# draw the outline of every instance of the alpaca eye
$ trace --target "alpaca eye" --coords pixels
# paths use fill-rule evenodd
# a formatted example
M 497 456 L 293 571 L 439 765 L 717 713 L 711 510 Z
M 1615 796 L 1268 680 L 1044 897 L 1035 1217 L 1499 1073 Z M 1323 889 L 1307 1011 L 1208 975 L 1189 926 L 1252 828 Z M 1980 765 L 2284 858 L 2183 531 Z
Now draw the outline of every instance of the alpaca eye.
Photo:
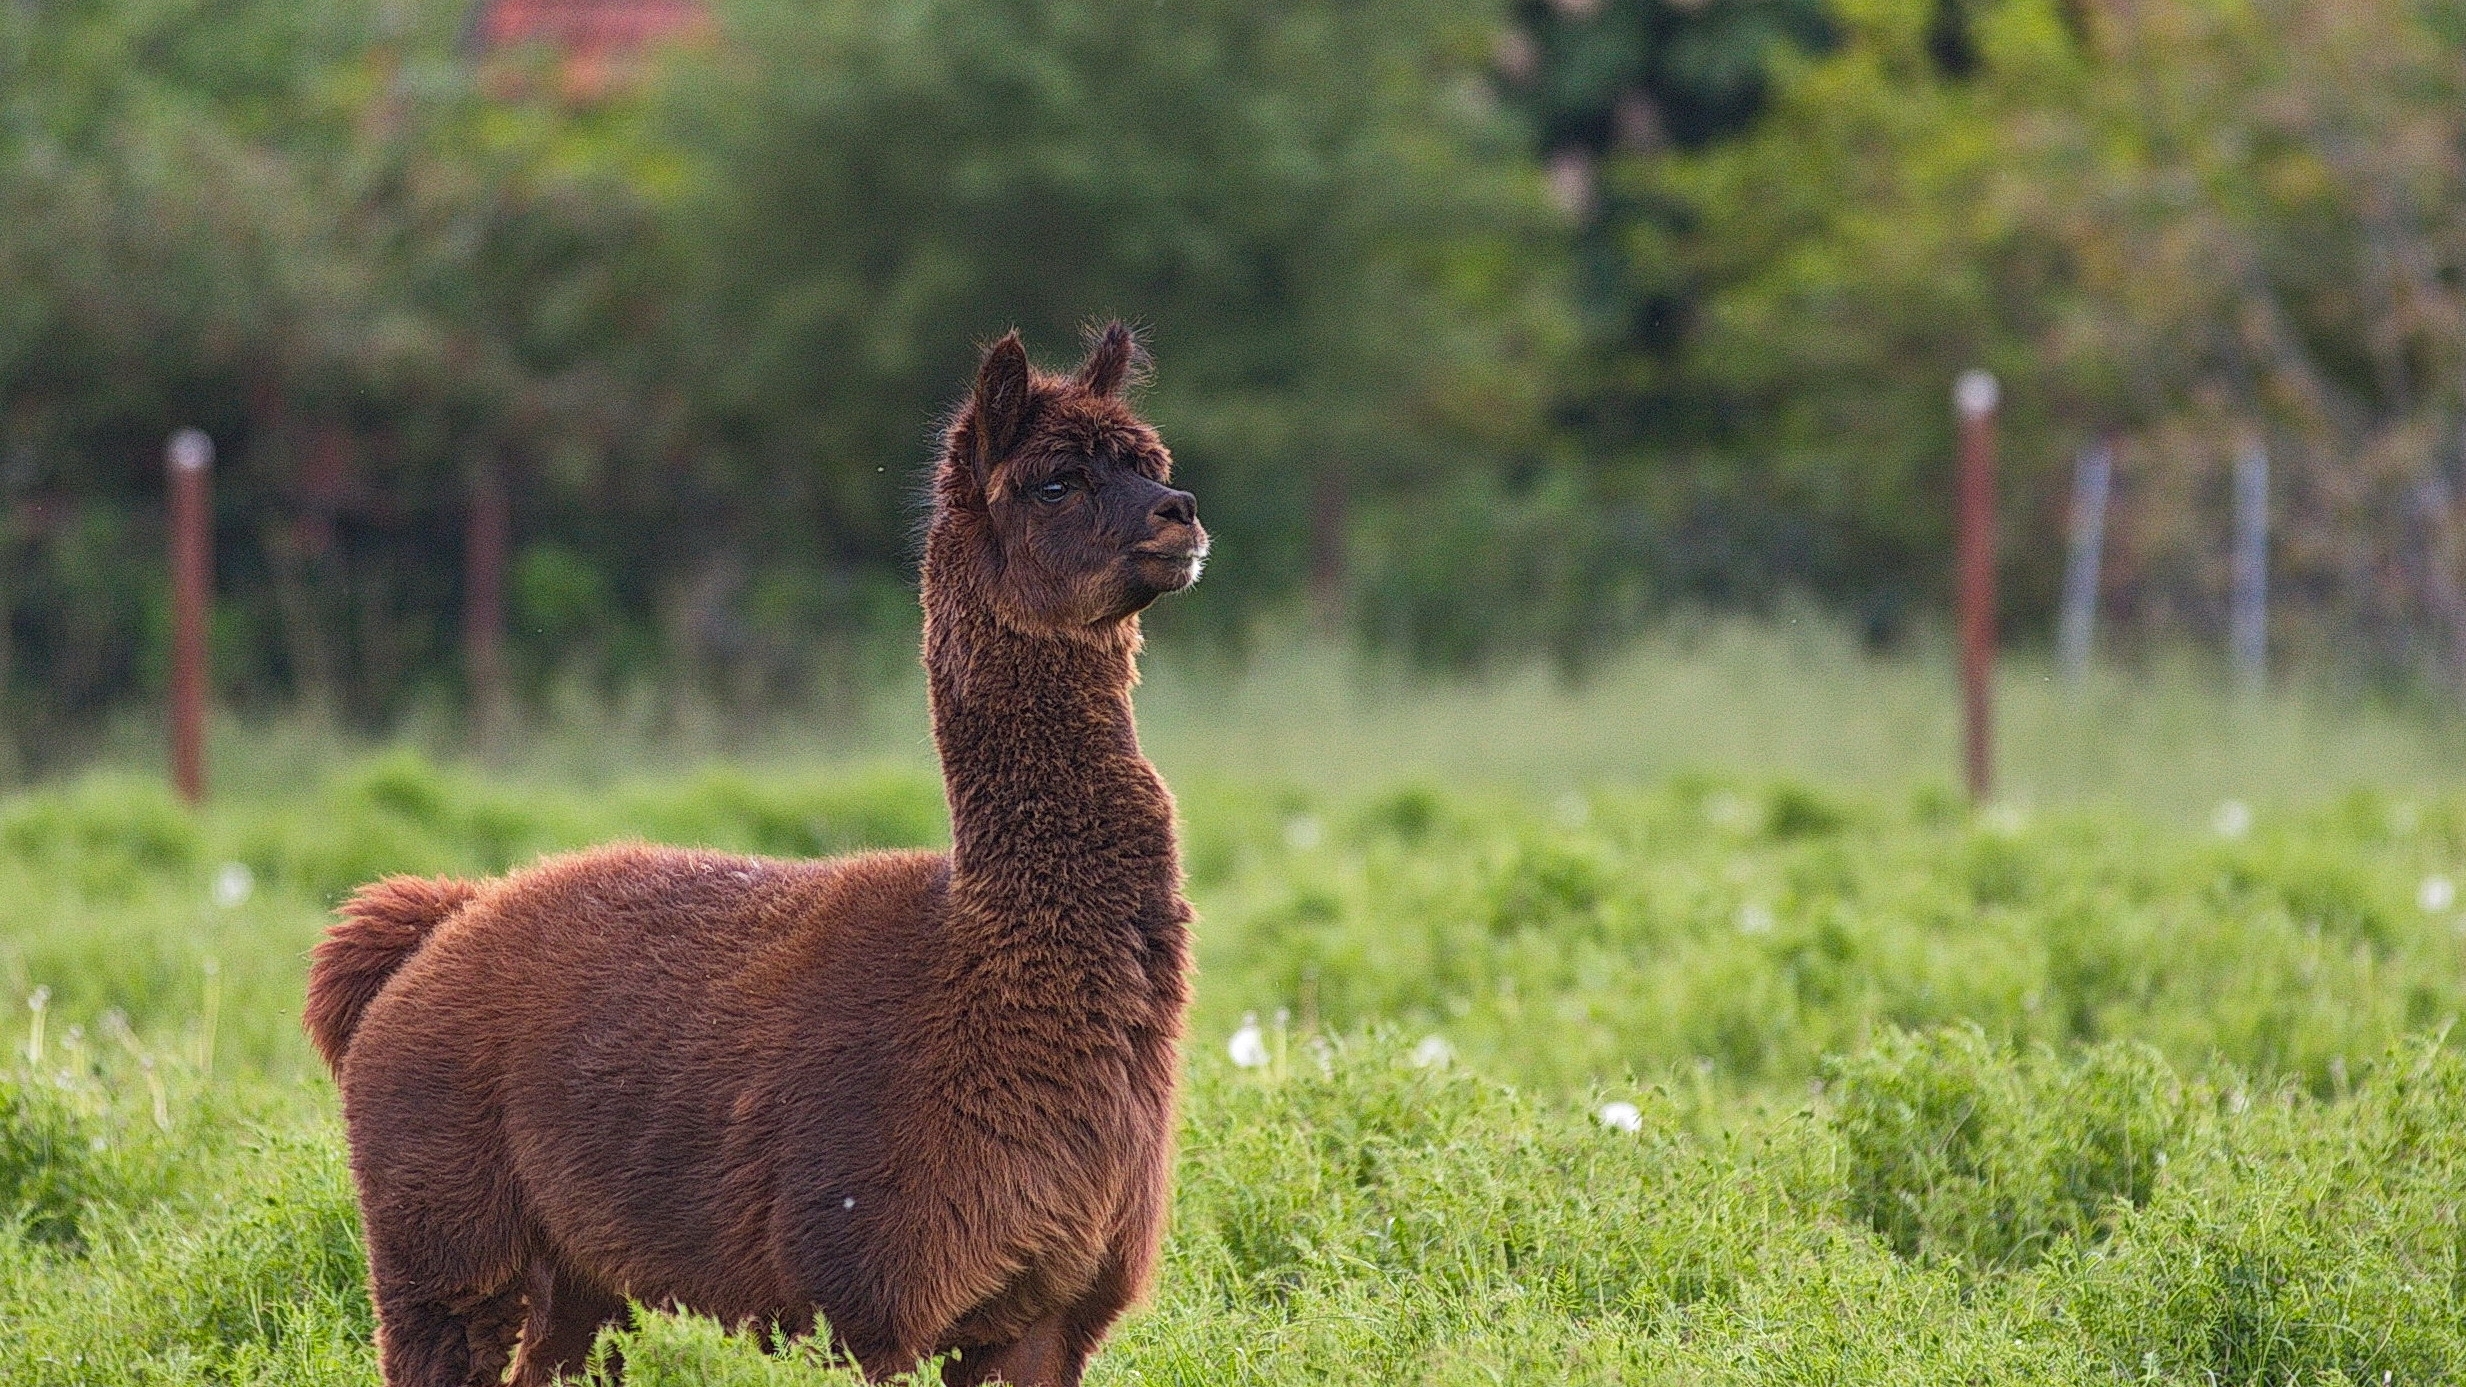
M 1064 499 L 1071 489 L 1069 483 L 1059 480 L 1053 480 L 1041 484 L 1033 488 L 1033 493 L 1038 500 L 1045 503 L 1056 503 Z

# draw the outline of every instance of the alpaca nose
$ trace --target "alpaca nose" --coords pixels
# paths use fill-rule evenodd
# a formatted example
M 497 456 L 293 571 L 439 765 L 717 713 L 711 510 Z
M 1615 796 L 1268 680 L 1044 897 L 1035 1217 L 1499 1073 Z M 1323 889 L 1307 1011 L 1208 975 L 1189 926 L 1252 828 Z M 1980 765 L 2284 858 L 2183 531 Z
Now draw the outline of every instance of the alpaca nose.
M 1155 503 L 1150 512 L 1151 523 L 1172 523 L 1188 526 L 1196 523 L 1195 497 L 1186 491 L 1168 490 Z

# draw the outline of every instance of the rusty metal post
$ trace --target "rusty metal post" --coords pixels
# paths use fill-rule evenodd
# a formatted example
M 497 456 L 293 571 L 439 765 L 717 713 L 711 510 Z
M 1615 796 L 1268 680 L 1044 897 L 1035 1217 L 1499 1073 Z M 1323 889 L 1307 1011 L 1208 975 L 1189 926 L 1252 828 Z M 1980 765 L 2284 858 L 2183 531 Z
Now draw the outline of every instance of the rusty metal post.
M 193 805 L 202 801 L 205 790 L 203 738 L 207 674 L 207 625 L 211 591 L 211 531 L 208 487 L 214 445 L 204 432 L 189 427 L 172 435 L 167 448 L 166 465 L 169 500 L 169 553 L 171 574 L 172 634 L 169 691 L 171 774 L 179 797 Z
M 2000 390 L 1992 374 L 1974 369 L 1960 375 L 1954 391 L 1958 430 L 1956 577 L 1964 719 L 1965 782 L 1973 805 L 1990 802 L 1993 788 L 1992 691 L 1995 627 L 1994 478 L 1994 428 Z

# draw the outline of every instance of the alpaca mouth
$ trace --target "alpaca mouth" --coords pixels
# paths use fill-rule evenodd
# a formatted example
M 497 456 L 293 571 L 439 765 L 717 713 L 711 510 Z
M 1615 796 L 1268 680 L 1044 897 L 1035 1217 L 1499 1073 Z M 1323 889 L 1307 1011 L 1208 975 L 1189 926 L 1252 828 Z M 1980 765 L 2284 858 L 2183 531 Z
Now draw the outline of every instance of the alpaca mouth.
M 1194 543 L 1135 547 L 1130 552 L 1134 559 L 1157 569 L 1166 569 L 1170 575 L 1165 581 L 1154 585 L 1165 591 L 1177 591 L 1190 586 L 1198 580 L 1210 547 L 1203 536 Z

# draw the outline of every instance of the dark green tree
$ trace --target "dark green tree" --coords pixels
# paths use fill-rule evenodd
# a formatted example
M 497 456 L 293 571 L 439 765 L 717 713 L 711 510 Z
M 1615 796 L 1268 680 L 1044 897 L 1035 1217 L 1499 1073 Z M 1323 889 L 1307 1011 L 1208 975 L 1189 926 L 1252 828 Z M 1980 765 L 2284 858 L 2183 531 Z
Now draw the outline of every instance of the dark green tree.
M 1170 619 L 1229 623 L 1288 594 L 1308 569 L 1313 510 L 1330 497 L 1372 511 L 1386 498 L 1450 486 L 1533 446 L 1548 370 L 1565 338 L 1555 276 L 1557 234 L 1515 130 L 1490 98 L 1482 70 L 1497 21 L 1477 7 L 1409 0 L 1338 4 L 1235 0 L 846 4 L 745 0 L 722 9 L 727 37 L 674 82 L 665 134 L 687 163 L 675 214 L 691 234 L 694 274 L 676 339 L 705 477 L 717 502 L 706 523 L 754 569 L 784 562 L 854 585 L 899 573 L 910 517 L 905 501 L 932 421 L 966 379 L 975 344 L 1017 325 L 1049 359 L 1072 354 L 1082 325 L 1117 314 L 1144 324 L 1161 365 L 1149 401 L 1221 541 L 1211 581 Z

